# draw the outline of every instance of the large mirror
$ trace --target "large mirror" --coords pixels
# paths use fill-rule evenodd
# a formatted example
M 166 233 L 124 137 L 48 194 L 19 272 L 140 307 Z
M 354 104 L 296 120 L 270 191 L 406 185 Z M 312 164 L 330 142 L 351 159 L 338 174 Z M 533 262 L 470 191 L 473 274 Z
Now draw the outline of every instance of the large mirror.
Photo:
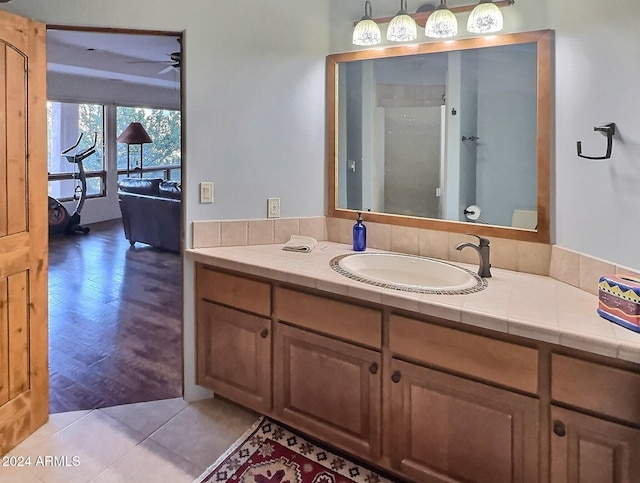
M 530 32 L 362 51 L 331 55 L 327 59 L 327 115 L 329 183 L 329 216 L 353 218 L 356 211 L 362 211 L 371 221 L 540 242 L 549 243 L 551 127 L 552 92 L 551 65 L 552 31 Z

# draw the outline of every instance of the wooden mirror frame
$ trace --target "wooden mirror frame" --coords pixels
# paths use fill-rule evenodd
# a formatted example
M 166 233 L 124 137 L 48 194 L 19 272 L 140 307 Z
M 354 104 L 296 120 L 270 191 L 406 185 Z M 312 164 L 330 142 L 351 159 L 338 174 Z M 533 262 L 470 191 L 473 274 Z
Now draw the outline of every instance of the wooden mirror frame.
M 554 37 L 552 30 L 536 31 L 430 43 L 363 50 L 329 55 L 326 60 L 326 108 L 328 204 L 327 216 L 336 218 L 355 219 L 356 210 L 337 208 L 337 200 L 338 106 L 338 63 L 421 54 L 444 52 L 528 43 L 537 43 L 537 207 L 538 225 L 536 231 L 502 226 L 399 215 L 374 212 L 366 213 L 365 220 L 372 222 L 459 233 L 472 233 L 482 236 L 550 244 L 551 181 L 553 85 L 552 78 L 552 49 Z

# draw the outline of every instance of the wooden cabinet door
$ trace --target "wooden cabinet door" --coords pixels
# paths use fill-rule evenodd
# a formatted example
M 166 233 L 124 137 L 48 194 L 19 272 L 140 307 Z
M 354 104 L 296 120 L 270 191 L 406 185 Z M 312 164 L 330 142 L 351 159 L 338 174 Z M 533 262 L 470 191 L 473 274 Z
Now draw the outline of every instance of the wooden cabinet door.
M 430 481 L 493 483 L 537 482 L 539 457 L 539 403 L 536 399 L 393 359 L 390 385 L 391 397 L 391 413 L 386 416 L 390 431 L 388 435 L 391 439 L 385 447 L 390 448 L 393 468 L 405 474 L 414 481 Z
M 0 455 L 4 454 L 43 424 L 48 419 L 48 355 L 47 312 L 47 230 L 46 73 L 45 38 L 45 25 L 0 10 Z
M 262 412 L 271 411 L 271 319 L 250 314 L 200 299 L 197 303 L 197 382 L 219 394 L 238 403 Z
M 551 483 L 640 483 L 640 430 L 632 428 L 576 412 L 551 406 Z
M 277 324 L 274 345 L 274 410 L 279 419 L 323 440 L 370 460 L 376 460 L 380 453 L 380 402 L 381 398 L 380 379 L 381 355 L 375 351 L 282 324 Z

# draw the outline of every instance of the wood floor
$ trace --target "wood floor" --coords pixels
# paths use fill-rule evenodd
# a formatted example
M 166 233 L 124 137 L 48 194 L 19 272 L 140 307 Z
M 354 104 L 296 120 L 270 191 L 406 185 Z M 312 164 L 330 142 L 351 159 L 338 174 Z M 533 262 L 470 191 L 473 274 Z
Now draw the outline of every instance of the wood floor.
M 181 260 L 178 254 L 158 250 L 141 243 L 131 249 L 124 235 L 120 219 L 91 225 L 90 235 L 52 236 L 49 243 L 49 333 L 50 413 L 82 409 L 90 409 L 130 403 L 178 397 L 182 396 L 182 345 L 181 322 L 182 301 Z

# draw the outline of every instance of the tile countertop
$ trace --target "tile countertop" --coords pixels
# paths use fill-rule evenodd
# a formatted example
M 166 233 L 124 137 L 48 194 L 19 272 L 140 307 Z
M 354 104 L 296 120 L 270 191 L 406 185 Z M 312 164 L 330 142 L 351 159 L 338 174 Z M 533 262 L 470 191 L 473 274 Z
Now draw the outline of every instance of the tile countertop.
M 480 292 L 464 295 L 443 295 L 417 294 L 378 287 L 349 279 L 330 269 L 329 262 L 335 256 L 353 252 L 349 245 L 320 241 L 311 253 L 282 251 L 282 244 L 186 249 L 186 256 L 192 260 L 223 268 L 360 299 L 462 323 L 561 345 L 640 364 L 640 334 L 603 319 L 596 312 L 599 297 L 549 277 L 492 268 L 492 278 L 488 279 L 488 287 Z M 477 266 L 455 262 L 460 266 L 476 271 Z M 367 249 L 368 253 L 382 250 Z

